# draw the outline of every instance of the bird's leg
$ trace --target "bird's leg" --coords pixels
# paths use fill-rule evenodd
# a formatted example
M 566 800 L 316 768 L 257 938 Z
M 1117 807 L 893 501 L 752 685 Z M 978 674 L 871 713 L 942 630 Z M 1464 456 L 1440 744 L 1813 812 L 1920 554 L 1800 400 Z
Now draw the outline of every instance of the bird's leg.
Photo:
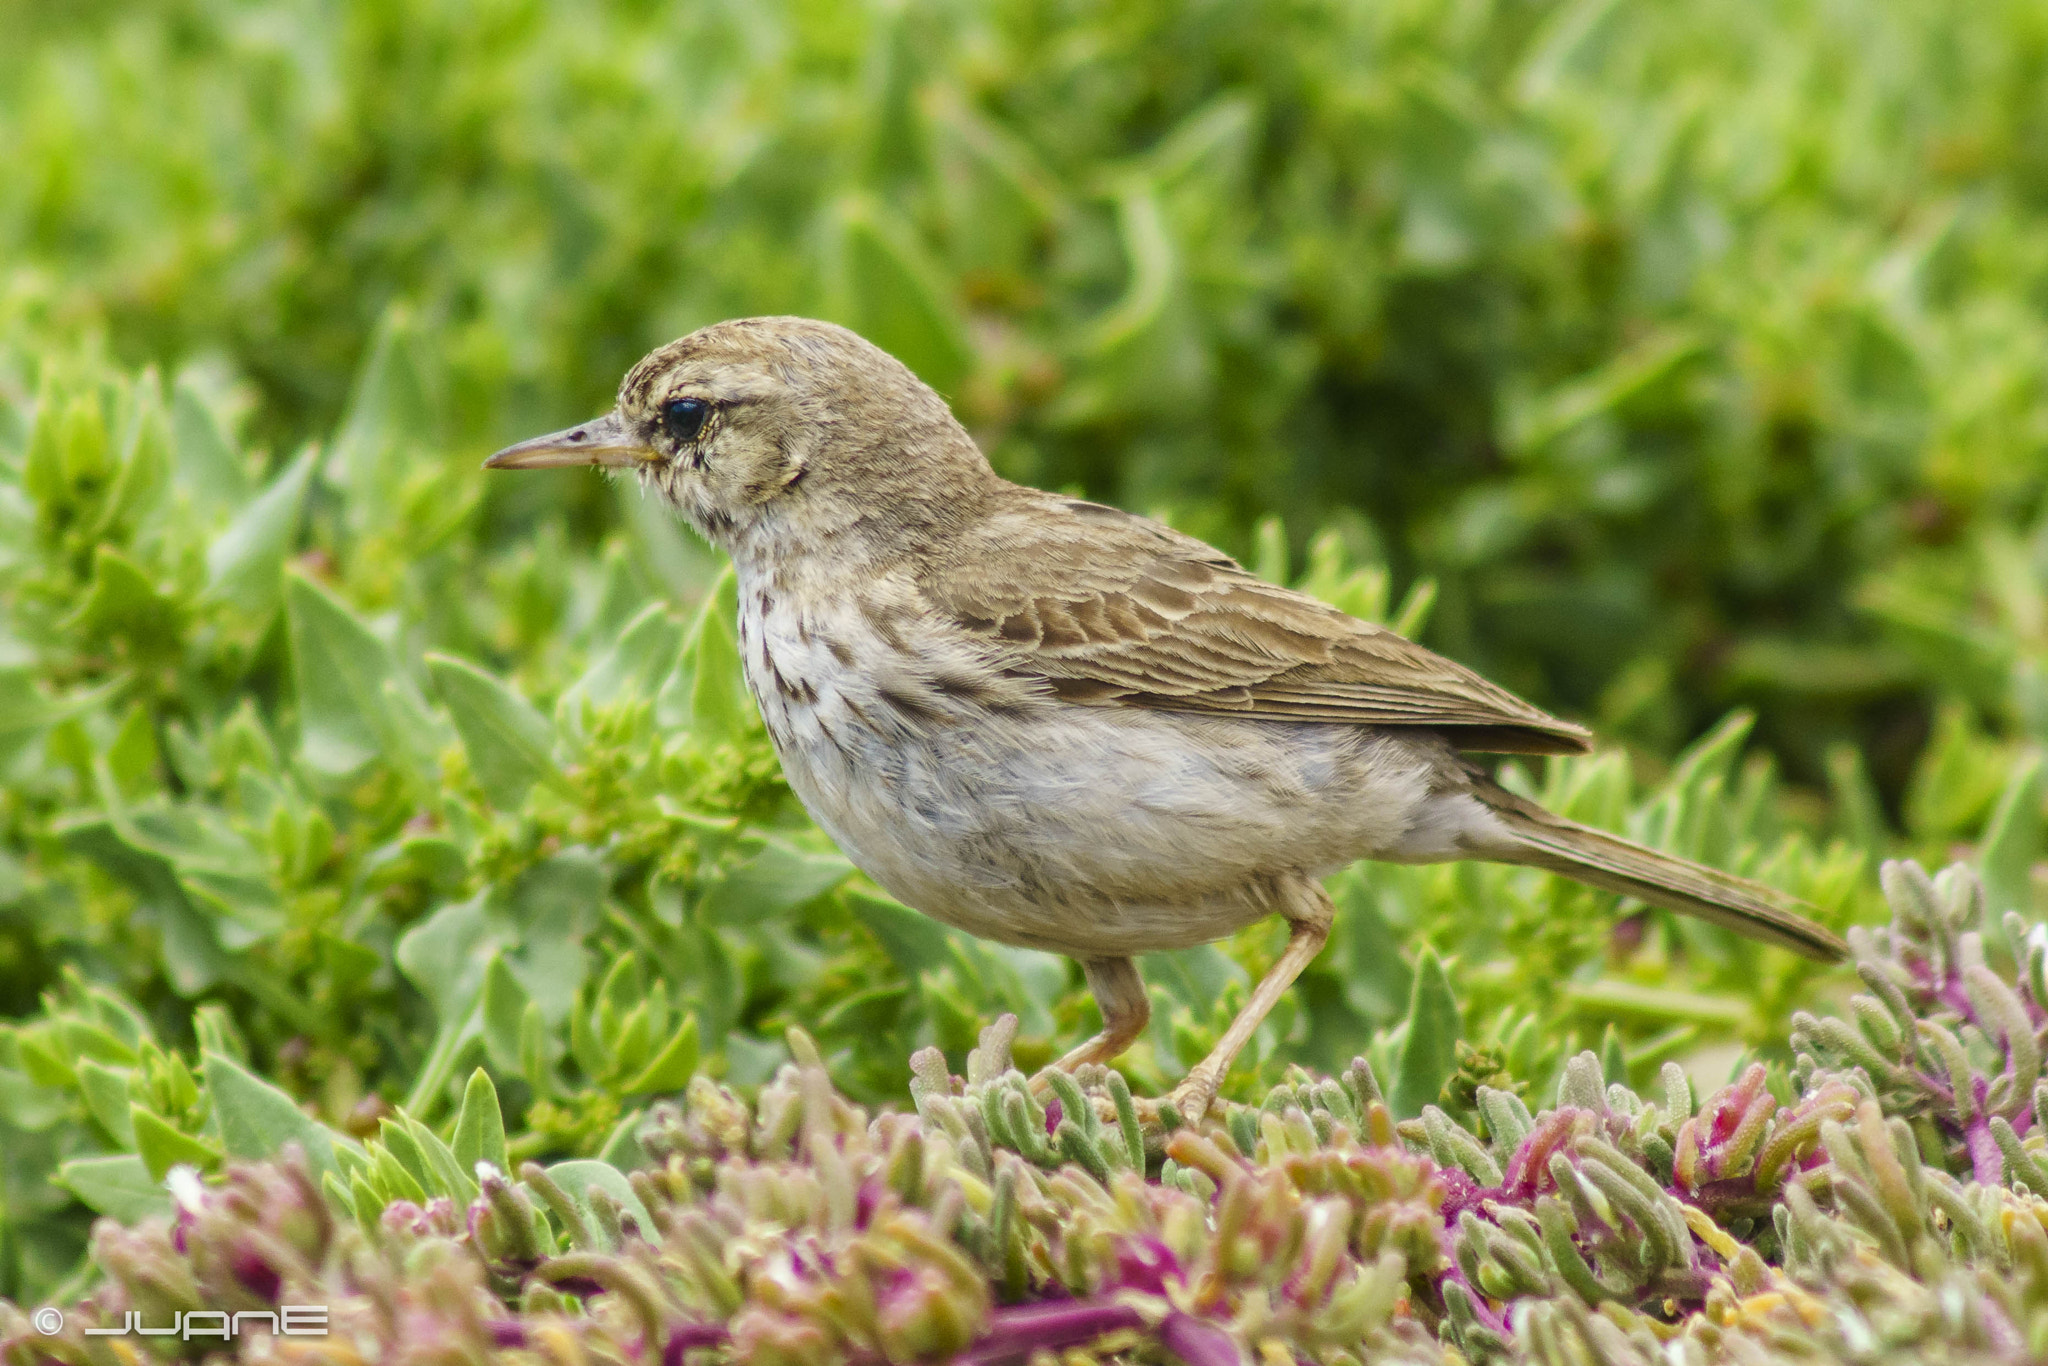
M 1070 1072 L 1088 1063 L 1111 1061 L 1127 1049 L 1145 1029 L 1150 1015 L 1149 1001 L 1134 961 L 1127 957 L 1081 959 L 1084 975 L 1103 1017 L 1102 1031 L 1060 1059 L 1054 1066 Z
M 1258 984 L 1251 997 L 1210 1053 L 1190 1071 L 1169 1098 L 1189 1123 L 1205 1116 L 1235 1058 L 1280 998 L 1325 945 L 1335 912 L 1329 896 L 1316 881 L 1292 876 L 1283 883 L 1284 913 L 1291 926 L 1291 937 L 1284 951 Z

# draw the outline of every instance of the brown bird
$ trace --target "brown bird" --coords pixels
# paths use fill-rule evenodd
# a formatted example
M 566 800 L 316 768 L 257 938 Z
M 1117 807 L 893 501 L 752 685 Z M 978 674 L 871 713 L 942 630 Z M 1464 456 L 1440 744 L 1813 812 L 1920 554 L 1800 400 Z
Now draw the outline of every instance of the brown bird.
M 1205 1112 L 1239 1049 L 1328 937 L 1333 907 L 1319 879 L 1359 858 L 1409 863 L 1475 859 L 1539 867 L 1821 959 L 1840 958 L 1845 946 L 1778 891 L 1569 821 L 1500 787 L 1462 753 L 1583 754 L 1591 736 L 1389 630 L 1252 576 L 1222 552 L 1150 519 L 1000 479 L 940 397 L 893 358 L 843 327 L 797 318 L 756 318 L 712 325 L 652 352 L 629 371 L 609 415 L 500 450 L 485 463 L 496 470 L 588 465 L 632 471 L 734 560 L 739 584 L 739 638 L 745 674 L 793 790 L 848 857 L 903 903 L 975 935 L 1077 957 L 1104 1017 L 1102 1032 L 1063 1058 L 1064 1067 L 1114 1058 L 1144 1029 L 1149 1007 L 1132 956 L 1217 940 L 1268 914 L 1286 918 L 1292 938 L 1224 1036 L 1173 1095 L 1184 1115 Z

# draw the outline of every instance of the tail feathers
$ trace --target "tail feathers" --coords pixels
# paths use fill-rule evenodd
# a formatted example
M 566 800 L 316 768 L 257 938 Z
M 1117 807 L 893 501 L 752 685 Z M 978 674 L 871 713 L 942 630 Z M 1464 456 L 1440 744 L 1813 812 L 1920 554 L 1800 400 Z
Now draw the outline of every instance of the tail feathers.
M 1768 886 L 1695 863 L 1568 820 L 1490 784 L 1477 795 L 1501 818 L 1515 839 L 1514 847 L 1489 854 L 1499 861 L 1546 869 L 1593 887 L 1629 896 L 1662 908 L 1694 916 L 1820 961 L 1835 961 L 1847 956 L 1847 947 L 1839 937 L 1795 909 L 1805 904 Z

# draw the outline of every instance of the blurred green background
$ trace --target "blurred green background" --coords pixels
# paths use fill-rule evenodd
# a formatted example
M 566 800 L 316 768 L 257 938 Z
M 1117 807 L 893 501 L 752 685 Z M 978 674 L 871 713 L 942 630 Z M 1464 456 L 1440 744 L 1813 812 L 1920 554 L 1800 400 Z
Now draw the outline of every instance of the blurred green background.
M 2010 653 L 1975 629 L 2015 607 L 2000 578 L 2033 568 L 2048 419 L 2042 388 L 2048 257 L 2048 12 L 2024 0 L 1973 7 L 1968 25 L 1941 3 L 1388 3 L 858 4 L 228 3 L 15 3 L 0 58 L 0 241 L 8 312 L 68 335 L 97 328 L 122 361 L 204 365 L 248 400 L 248 435 L 278 453 L 333 430 L 381 318 L 405 308 L 432 364 L 420 456 L 463 468 L 496 443 L 600 411 L 625 366 L 656 343 L 723 316 L 790 311 L 842 319 L 898 353 L 952 399 L 1005 474 L 1175 516 L 1242 553 L 1261 514 L 1281 514 L 1296 543 L 1335 518 L 1360 552 L 1440 586 L 1428 641 L 1549 705 L 1664 754 L 1739 703 L 1802 783 L 1823 784 L 1828 745 L 1853 740 L 1896 805 L 1940 694 L 2011 723 Z M 484 515 L 508 537 L 564 514 L 562 486 L 489 487 Z M 585 487 L 568 534 L 594 538 L 610 514 Z
M 741 1085 L 767 1074 L 788 1024 L 811 1029 L 849 1095 L 900 1101 L 911 1047 L 964 1051 L 989 1015 L 1018 1010 L 1027 1065 L 1093 1027 L 1079 975 L 1057 959 L 965 943 L 878 896 L 802 817 L 738 688 L 716 557 L 629 488 L 581 474 L 486 479 L 477 461 L 497 444 L 595 414 L 645 349 L 724 316 L 799 311 L 852 324 L 944 391 L 1005 475 L 1165 515 L 1275 578 L 1384 620 L 1603 734 L 1615 749 L 1506 778 L 1575 816 L 1778 882 L 1839 923 L 1874 917 L 1874 858 L 1978 853 L 1996 912 L 2037 906 L 2048 685 L 2048 7 L 1911 0 L 1648 2 L 648 4 L 0 1 L 0 1015 L 0 1294 L 41 1294 L 76 1267 L 90 1212 L 147 1213 L 169 1162 L 220 1163 L 222 1088 L 274 1087 L 337 1135 L 372 1135 L 397 1107 L 443 1125 L 470 1066 L 497 1076 L 514 1156 L 632 1154 L 635 1117 L 699 1063 Z M 1832 989 L 1812 968 L 1659 915 L 1615 925 L 1614 901 L 1528 871 L 1463 867 L 1347 871 L 1333 946 L 1254 1046 L 1239 1084 L 1367 1051 L 1420 1100 L 1546 1069 L 1597 1042 L 1615 1078 L 1781 1040 L 1790 1003 Z M 1280 941 L 1262 926 L 1221 947 L 1148 960 L 1156 1023 L 1128 1066 L 1155 1089 L 1202 1054 Z

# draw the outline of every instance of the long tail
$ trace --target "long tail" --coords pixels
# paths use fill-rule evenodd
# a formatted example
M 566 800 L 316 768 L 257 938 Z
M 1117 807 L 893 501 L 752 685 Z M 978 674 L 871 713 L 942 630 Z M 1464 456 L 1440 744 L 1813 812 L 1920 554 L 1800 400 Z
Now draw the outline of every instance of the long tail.
M 1498 815 L 1517 841 L 1511 848 L 1488 851 L 1487 858 L 1542 868 L 1594 887 L 1632 897 L 1672 911 L 1692 915 L 1817 960 L 1836 961 L 1847 955 L 1843 940 L 1795 909 L 1805 904 L 1770 887 L 1655 850 L 1559 816 L 1483 779 L 1473 793 Z

